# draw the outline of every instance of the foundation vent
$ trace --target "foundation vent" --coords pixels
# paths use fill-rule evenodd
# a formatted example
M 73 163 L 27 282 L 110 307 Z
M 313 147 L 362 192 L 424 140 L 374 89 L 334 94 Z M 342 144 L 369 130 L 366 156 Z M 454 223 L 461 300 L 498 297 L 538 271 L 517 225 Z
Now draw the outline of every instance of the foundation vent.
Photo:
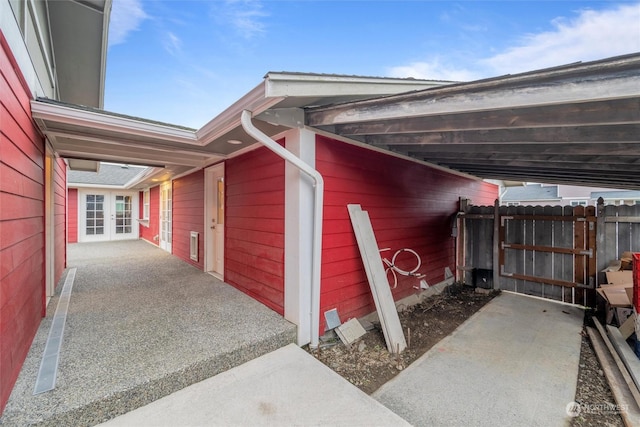
M 191 230 L 190 235 L 190 259 L 194 261 L 198 262 L 198 255 L 199 255 L 198 251 L 198 247 L 199 233 Z

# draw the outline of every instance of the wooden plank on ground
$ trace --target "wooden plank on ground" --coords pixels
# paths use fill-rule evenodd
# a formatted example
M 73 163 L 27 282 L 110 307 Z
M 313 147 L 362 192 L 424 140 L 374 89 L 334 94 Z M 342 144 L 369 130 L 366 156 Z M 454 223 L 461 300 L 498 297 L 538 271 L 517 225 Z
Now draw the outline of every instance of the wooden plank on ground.
M 348 204 L 348 208 L 357 243 L 360 251 L 368 281 L 372 292 L 376 308 L 381 324 L 389 353 L 401 353 L 406 347 L 406 342 L 393 297 L 383 265 L 378 246 L 368 213 L 362 210 L 359 204 Z
M 625 424 L 628 427 L 640 425 L 640 410 L 628 387 L 625 387 L 625 382 L 620 371 L 613 360 L 600 334 L 590 327 L 586 329 L 593 347 L 604 373 L 615 400 L 619 408 L 621 408 L 620 413 Z
M 627 369 L 637 388 L 640 388 L 640 361 L 618 329 L 610 325 L 607 325 L 607 330 L 613 344 L 620 358 Z
M 640 406 L 640 392 L 634 382 L 626 367 L 613 346 L 604 328 L 596 318 L 593 318 L 594 323 L 611 355 L 622 376 L 624 381 L 629 389 L 637 406 Z

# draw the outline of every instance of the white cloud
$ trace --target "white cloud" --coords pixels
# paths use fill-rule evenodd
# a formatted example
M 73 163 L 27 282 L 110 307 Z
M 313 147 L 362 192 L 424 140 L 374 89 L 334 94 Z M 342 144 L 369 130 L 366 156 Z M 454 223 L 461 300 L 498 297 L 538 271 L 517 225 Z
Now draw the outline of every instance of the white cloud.
M 504 52 L 483 60 L 486 65 L 500 74 L 520 72 L 565 64 L 580 61 L 590 61 L 640 51 L 640 3 L 622 5 L 615 9 L 600 11 L 582 10 L 575 19 L 558 18 L 552 22 L 554 30 L 526 36 L 519 45 L 510 48 Z
M 390 68 L 388 73 L 390 77 L 406 78 L 410 77 L 418 79 L 440 80 L 459 81 L 468 81 L 481 78 L 476 72 L 458 67 L 452 64 L 444 62 L 441 57 L 436 57 L 428 62 L 414 62 L 407 65 L 394 67 Z
M 575 18 L 557 18 L 551 22 L 554 30 L 524 36 L 513 46 L 491 57 L 473 59 L 469 58 L 464 62 L 450 60 L 445 62 L 439 55 L 424 61 L 418 61 L 405 65 L 390 68 L 389 72 L 390 76 L 463 81 L 521 72 L 562 65 L 579 61 L 590 61 L 640 51 L 640 3 L 630 4 L 626 3 L 615 8 L 597 11 L 591 10 L 580 10 Z
M 109 28 L 109 45 L 111 46 L 126 42 L 127 37 L 132 31 L 136 31 L 144 20 L 148 18 L 148 16 L 143 9 L 141 0 L 113 0 Z
M 182 48 L 182 40 L 172 32 L 168 32 L 163 43 L 165 49 L 172 55 L 176 56 L 181 52 Z
M 261 20 L 269 15 L 263 10 L 263 6 L 260 1 L 252 0 L 226 0 L 223 12 L 223 20 L 232 26 L 240 36 L 246 39 L 250 39 L 265 32 L 265 25 Z

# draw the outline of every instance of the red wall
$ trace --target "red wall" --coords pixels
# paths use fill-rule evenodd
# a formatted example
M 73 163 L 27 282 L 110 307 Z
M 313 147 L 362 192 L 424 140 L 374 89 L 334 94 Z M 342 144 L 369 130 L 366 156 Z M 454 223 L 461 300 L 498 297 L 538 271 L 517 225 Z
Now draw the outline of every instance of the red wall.
M 349 217 L 347 204 L 362 204 L 362 209 L 369 212 L 379 248 L 391 247 L 393 251 L 385 253 L 391 256 L 398 249 L 406 247 L 413 249 L 421 256 L 422 266 L 418 272 L 426 274 L 426 281 L 432 285 L 444 280 L 444 268 L 448 266 L 454 273 L 454 240 L 451 236 L 451 216 L 457 212 L 459 198 L 464 197 L 479 205 L 492 204 L 499 194 L 496 186 L 445 172 L 416 163 L 317 136 L 316 167 L 325 179 L 325 193 L 321 297 L 321 313 L 336 307 L 342 319 L 361 316 L 375 311 L 375 307 Z M 399 276 L 399 285 L 393 292 L 395 300 L 410 295 L 419 281 L 413 277 Z M 321 333 L 324 329 L 324 319 L 321 315 Z
M 31 120 L 29 91 L 21 76 L 17 74 L 18 67 L 4 38 L 0 32 L 0 127 L 0 234 L 0 413 L 2 412 L 40 322 L 44 308 L 44 147 L 44 141 Z
M 77 243 L 78 241 L 78 190 L 74 188 L 69 188 L 68 191 L 68 243 Z
M 159 191 L 160 187 L 157 186 L 149 189 L 149 195 L 150 209 L 148 227 L 141 224 L 139 234 L 141 239 L 143 239 L 155 245 L 159 245 L 159 240 L 153 239 L 159 235 Z M 143 214 L 143 194 L 141 191 L 139 204 L 140 208 L 140 218 Z
M 225 166 L 226 201 L 225 254 L 225 281 L 243 291 L 279 313 L 284 314 L 284 161 L 266 148 L 260 148 L 241 156 L 228 160 Z
M 204 171 L 201 170 L 187 176 L 174 180 L 172 190 L 172 253 L 187 262 L 201 269 L 204 269 Z M 190 231 L 195 231 L 199 233 L 199 258 L 197 262 L 190 259 Z

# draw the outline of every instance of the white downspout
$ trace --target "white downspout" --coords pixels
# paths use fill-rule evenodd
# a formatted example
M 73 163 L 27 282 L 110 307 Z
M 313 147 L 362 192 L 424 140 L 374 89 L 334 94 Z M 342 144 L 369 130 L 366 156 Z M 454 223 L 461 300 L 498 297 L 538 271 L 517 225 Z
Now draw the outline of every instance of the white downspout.
M 313 230 L 311 294 L 311 312 L 310 310 L 311 338 L 310 347 L 314 349 L 318 347 L 319 339 L 319 329 L 320 295 L 322 239 L 323 201 L 324 182 L 320 173 L 312 167 L 290 152 L 268 136 L 255 127 L 252 122 L 252 112 L 248 110 L 243 110 L 241 117 L 241 123 L 243 128 L 247 133 L 280 157 L 296 167 L 304 173 L 311 177 L 314 182 L 314 207 Z

